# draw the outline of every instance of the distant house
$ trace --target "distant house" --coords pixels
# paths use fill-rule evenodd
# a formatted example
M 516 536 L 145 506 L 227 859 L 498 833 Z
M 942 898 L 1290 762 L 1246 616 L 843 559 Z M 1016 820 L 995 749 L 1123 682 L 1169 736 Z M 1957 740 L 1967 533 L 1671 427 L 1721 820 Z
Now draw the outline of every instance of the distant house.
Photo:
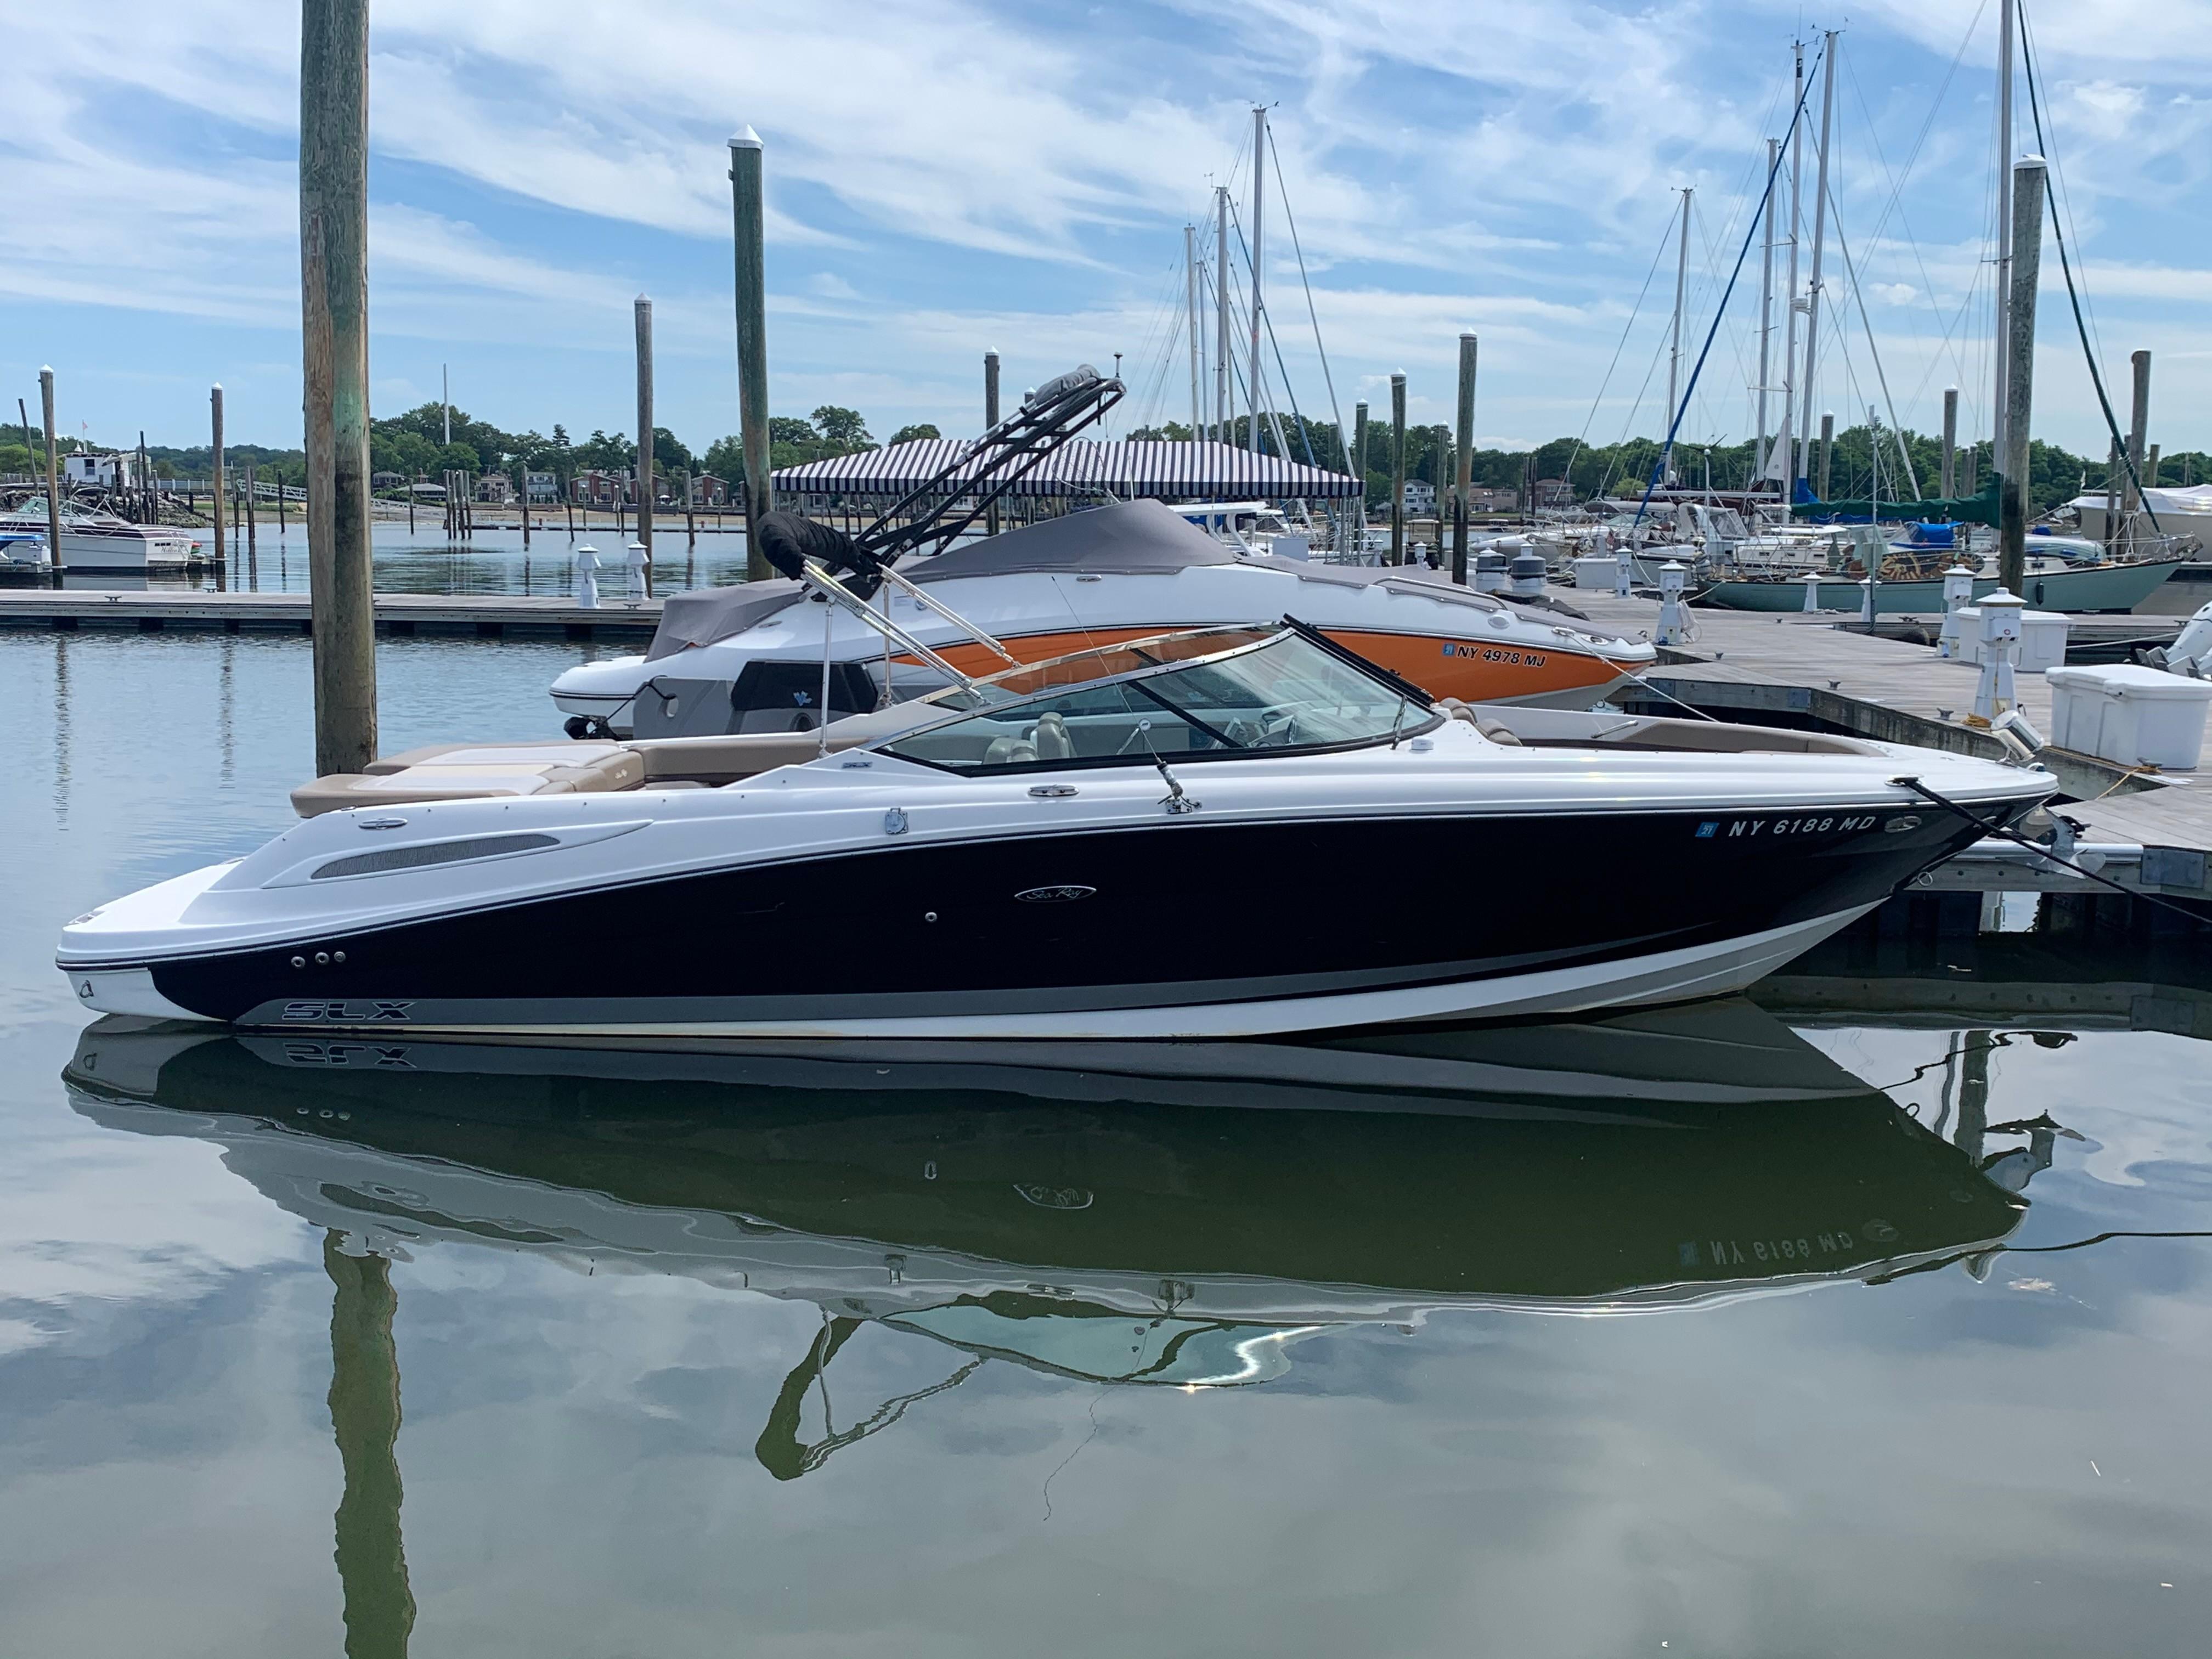
M 1564 507 L 1572 505 L 1573 493 L 1568 483 L 1562 478 L 1552 477 L 1537 480 L 1534 486 L 1534 505 L 1539 507 Z
M 1408 479 L 1405 485 L 1405 507 L 1408 514 L 1419 516 L 1433 513 L 1436 508 L 1436 492 L 1434 485 L 1424 481 Z
M 447 489 L 443 483 L 418 482 L 410 486 L 410 492 L 416 500 L 443 502 L 447 497 Z
M 559 501 L 559 485 L 556 475 L 549 471 L 527 471 L 525 475 L 525 483 L 528 501 L 533 505 L 550 504 Z
M 1510 513 L 1517 507 L 1517 492 L 1511 488 L 1471 487 L 1468 493 L 1468 511 L 1472 513 Z
M 514 499 L 514 485 L 511 479 L 503 473 L 494 472 L 479 475 L 475 482 L 475 498 L 477 501 L 489 504 L 510 504 Z
M 372 476 L 372 489 L 375 491 L 392 490 L 401 489 L 407 481 L 401 473 L 386 471 L 374 472 Z
M 66 484 L 106 489 L 137 488 L 137 462 L 136 453 L 76 452 L 60 457 L 62 477 Z
M 691 504 L 697 507 L 720 507 L 726 504 L 728 497 L 726 487 L 721 478 L 710 475 L 696 475 L 690 481 Z
M 577 506 L 611 507 L 627 502 L 629 497 L 629 474 L 628 471 L 587 469 L 573 475 L 570 480 L 570 498 Z

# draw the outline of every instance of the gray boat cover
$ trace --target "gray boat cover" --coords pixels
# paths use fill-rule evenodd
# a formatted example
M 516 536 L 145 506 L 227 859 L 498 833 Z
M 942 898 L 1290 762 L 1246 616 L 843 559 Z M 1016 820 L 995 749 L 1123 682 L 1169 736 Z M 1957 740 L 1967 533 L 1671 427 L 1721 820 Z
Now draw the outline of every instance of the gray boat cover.
M 690 647 L 704 645 L 734 635 L 800 601 L 804 589 L 797 580 L 778 578 L 726 586 L 694 590 L 673 594 L 665 601 L 661 617 L 646 655 L 648 661 L 666 658 Z
M 916 583 L 1005 574 L 1069 571 L 1103 574 L 1170 574 L 1187 567 L 1236 563 L 1239 554 L 1156 500 L 1144 499 L 1075 512 L 955 548 L 901 568 L 901 574 Z

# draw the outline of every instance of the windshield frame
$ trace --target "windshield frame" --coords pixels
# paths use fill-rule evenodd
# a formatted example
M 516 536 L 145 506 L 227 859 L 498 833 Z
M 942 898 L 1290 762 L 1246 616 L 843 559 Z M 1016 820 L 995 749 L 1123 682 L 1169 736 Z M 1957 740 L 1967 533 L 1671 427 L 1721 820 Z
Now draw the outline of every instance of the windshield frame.
M 1398 743 L 1437 730 L 1447 718 L 1422 688 L 1360 657 L 1310 625 L 1287 616 L 1258 639 L 1245 638 L 1219 651 L 1160 662 L 1069 685 L 1054 686 L 1000 702 L 979 702 L 945 711 L 945 718 L 911 726 L 866 746 L 870 751 L 957 776 L 980 779 L 1055 771 L 1122 767 L 1153 768 L 1164 759 L 1178 765 L 1347 752 Z M 1141 695 L 1226 744 L 1226 737 L 1191 710 L 1144 686 L 1144 682 L 1272 648 L 1293 635 L 1399 699 L 1401 710 L 1419 716 L 1402 720 L 1389 731 L 1348 739 L 1258 748 L 1238 744 L 1208 750 L 1179 750 L 1168 756 L 1151 750 L 1115 755 L 1043 758 L 984 768 L 937 761 L 898 750 L 893 746 L 981 714 L 1010 714 L 1030 704 L 1048 702 L 1076 690 L 1088 691 L 1117 684 L 1135 685 Z M 1256 630 L 1251 624 L 1218 624 L 1165 632 L 1011 668 L 973 684 L 975 688 L 1107 651 L 1133 652 L 1161 641 L 1212 634 L 1249 635 Z M 914 702 L 934 703 L 975 696 L 970 687 L 946 687 Z

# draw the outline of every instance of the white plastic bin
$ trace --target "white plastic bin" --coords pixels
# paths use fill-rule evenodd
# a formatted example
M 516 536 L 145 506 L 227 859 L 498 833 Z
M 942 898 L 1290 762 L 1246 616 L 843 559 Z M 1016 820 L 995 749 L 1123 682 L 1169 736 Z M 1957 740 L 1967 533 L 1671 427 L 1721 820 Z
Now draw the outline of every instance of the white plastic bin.
M 1620 561 L 1613 556 L 1578 556 L 1572 562 L 1574 586 L 1578 589 L 1592 589 L 1611 592 L 1616 587 Z
M 2057 667 L 2045 673 L 2054 697 L 2051 740 L 2057 746 L 2099 757 L 2121 765 L 2152 764 L 2171 769 L 2194 769 L 2200 759 L 2212 684 L 2140 665 Z
M 2023 610 L 2021 619 L 2021 643 L 2015 665 L 2019 672 L 2046 672 L 2063 665 L 2071 621 L 2066 614 Z M 1960 659 L 1964 662 L 1978 665 L 1983 654 L 1979 634 L 1980 606 L 1966 606 L 1960 609 Z

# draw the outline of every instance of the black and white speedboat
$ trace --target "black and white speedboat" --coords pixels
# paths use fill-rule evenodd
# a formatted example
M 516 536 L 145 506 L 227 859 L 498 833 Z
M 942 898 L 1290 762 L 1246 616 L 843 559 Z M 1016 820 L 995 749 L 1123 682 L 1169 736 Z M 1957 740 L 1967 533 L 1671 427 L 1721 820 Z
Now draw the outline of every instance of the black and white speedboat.
M 1988 824 L 2011 824 L 2055 788 L 2045 772 L 1850 738 L 1567 711 L 1441 705 L 1300 624 L 1194 630 L 1025 666 L 806 732 L 427 750 L 296 792 L 306 821 L 257 851 L 100 906 L 66 928 L 58 958 L 87 1008 L 272 1028 L 520 1032 L 1090 1038 L 1236 1036 L 1390 1022 L 1547 1013 L 1686 1000 L 1741 988 L 1881 902 L 1902 883 L 1983 832 L 1901 782 L 1907 775 Z

